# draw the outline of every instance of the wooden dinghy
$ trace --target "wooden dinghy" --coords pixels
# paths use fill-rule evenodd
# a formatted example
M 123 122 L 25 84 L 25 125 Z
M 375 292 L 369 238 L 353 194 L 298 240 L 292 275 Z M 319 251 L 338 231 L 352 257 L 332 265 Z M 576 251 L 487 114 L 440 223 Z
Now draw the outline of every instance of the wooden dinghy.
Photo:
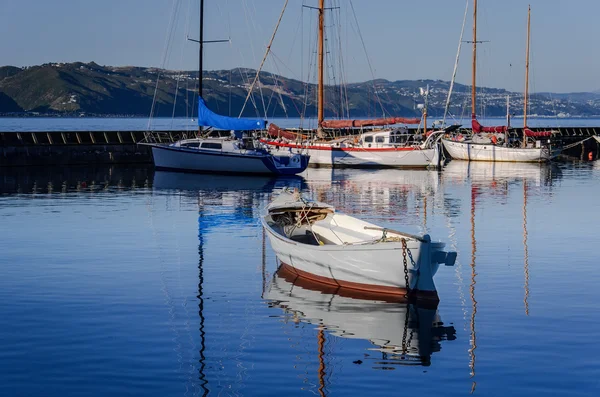
M 452 267 L 457 253 L 443 251 L 445 243 L 431 241 L 430 235 L 418 236 L 378 226 L 338 212 L 328 204 L 306 200 L 297 192 L 283 190 L 267 208 L 262 217 L 262 222 L 282 268 L 299 276 L 322 284 L 335 286 L 341 289 L 350 289 L 374 293 L 437 301 L 439 300 L 433 278 L 441 263 Z

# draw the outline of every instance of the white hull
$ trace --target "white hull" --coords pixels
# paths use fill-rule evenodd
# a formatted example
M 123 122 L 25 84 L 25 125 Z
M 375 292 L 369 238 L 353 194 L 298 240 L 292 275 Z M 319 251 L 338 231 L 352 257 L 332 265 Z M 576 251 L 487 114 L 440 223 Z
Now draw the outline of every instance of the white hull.
M 377 148 L 373 149 L 365 148 L 339 148 L 324 144 L 322 145 L 305 146 L 293 144 L 271 144 L 270 142 L 269 146 L 274 147 L 278 147 L 282 150 L 287 150 L 290 148 L 307 153 L 310 157 L 310 166 L 317 167 L 384 167 L 407 168 L 416 168 L 437 167 L 439 160 L 439 150 L 437 144 L 434 148 L 422 149 L 418 147 L 398 148 Z
M 446 139 L 442 139 L 443 145 L 453 159 L 471 161 L 508 162 L 542 162 L 549 161 L 551 157 L 548 148 L 518 148 L 498 146 L 491 144 L 484 144 L 468 142 L 460 142 Z
M 415 262 L 413 264 L 407 255 L 407 265 L 409 285 L 406 284 L 403 261 L 403 244 L 399 240 L 402 236 L 391 231 L 387 231 L 387 237 L 395 237 L 396 241 L 380 241 L 384 233 L 380 230 L 369 229 L 377 226 L 340 213 L 334 213 L 319 221 L 313 223 L 309 231 L 325 243 L 313 245 L 286 237 L 270 215 L 263 216 L 262 221 L 274 251 L 281 262 L 290 267 L 300 276 L 326 284 L 337 285 L 344 288 L 355 289 L 388 294 L 404 294 L 407 289 L 414 290 L 424 298 L 431 297 L 437 300 L 437 294 L 433 278 L 441 263 L 454 264 L 452 256 L 443 251 L 444 243 L 431 242 L 427 235 L 421 240 L 406 237 L 406 244 Z M 303 233 L 298 226 L 299 237 Z
M 411 356 L 428 363 L 431 354 L 440 350 L 439 339 L 445 335 L 455 335 L 454 327 L 443 327 L 441 320 L 435 308 L 422 308 L 411 304 L 391 303 L 378 300 L 366 300 L 334 294 L 304 286 L 301 280 L 291 280 L 276 273 L 263 298 L 272 301 L 296 319 L 307 323 L 327 327 L 328 333 L 338 337 L 369 340 L 377 350 L 394 355 L 401 355 L 400 359 Z M 379 356 L 372 359 L 378 360 Z

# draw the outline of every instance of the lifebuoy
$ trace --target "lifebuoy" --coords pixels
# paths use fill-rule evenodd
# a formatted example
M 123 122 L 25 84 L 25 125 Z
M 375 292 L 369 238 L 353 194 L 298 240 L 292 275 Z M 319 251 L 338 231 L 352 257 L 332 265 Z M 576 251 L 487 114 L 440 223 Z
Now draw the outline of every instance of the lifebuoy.
M 491 140 L 491 142 L 495 145 L 497 144 L 498 138 L 494 135 L 492 135 Z
M 297 164 L 301 161 L 300 160 L 298 156 L 294 156 L 292 157 L 291 158 L 291 162 Z

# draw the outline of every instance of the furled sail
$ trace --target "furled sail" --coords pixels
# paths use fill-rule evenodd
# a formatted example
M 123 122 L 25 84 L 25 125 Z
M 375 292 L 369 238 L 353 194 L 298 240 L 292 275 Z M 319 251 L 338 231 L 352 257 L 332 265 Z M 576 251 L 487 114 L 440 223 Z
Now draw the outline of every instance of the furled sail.
M 327 128 L 350 128 L 355 127 L 378 126 L 382 126 L 396 124 L 400 123 L 407 124 L 419 124 L 421 119 L 416 118 L 390 117 L 390 118 L 371 119 L 357 120 L 328 120 L 322 122 L 322 127 Z
M 275 124 L 271 123 L 268 129 L 268 133 L 271 137 L 278 138 L 284 138 L 290 140 L 302 139 L 306 139 L 309 137 L 303 134 L 288 130 L 283 129 Z
M 203 126 L 226 130 L 239 130 L 237 131 L 249 130 L 264 129 L 266 126 L 266 120 L 258 119 L 248 119 L 228 117 L 216 114 L 207 108 L 206 104 L 203 98 L 200 97 L 198 105 L 198 125 Z
M 499 126 L 485 127 L 480 124 L 474 115 L 472 117 L 472 129 L 474 133 L 503 133 L 507 131 L 507 127 L 505 126 Z
M 525 136 L 530 137 L 548 137 L 552 136 L 553 131 L 533 131 L 528 128 L 525 128 L 524 131 Z

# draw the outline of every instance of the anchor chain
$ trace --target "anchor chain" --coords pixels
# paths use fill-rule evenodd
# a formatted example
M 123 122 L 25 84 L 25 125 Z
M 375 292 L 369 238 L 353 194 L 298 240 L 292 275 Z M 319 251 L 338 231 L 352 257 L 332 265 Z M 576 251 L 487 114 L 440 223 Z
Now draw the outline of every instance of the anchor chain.
M 403 258 L 403 268 L 407 294 L 406 292 L 405 298 L 409 298 L 411 294 L 412 290 L 410 287 L 408 272 L 408 268 L 407 255 L 410 260 L 411 264 L 416 271 L 417 277 L 415 287 L 418 283 L 420 273 L 420 269 L 418 269 L 414 260 L 411 252 L 407 245 L 406 239 L 402 238 Z
M 410 296 L 411 290 L 409 282 L 408 270 L 407 255 L 408 248 L 407 247 L 406 239 L 402 238 L 402 246 L 403 264 L 404 276 L 406 285 L 406 289 L 407 293 L 405 294 L 405 298 L 407 298 Z M 412 260 L 412 254 L 411 256 L 411 262 Z
M 406 312 L 404 326 L 403 330 L 402 343 L 401 347 L 403 356 L 406 356 L 408 351 L 408 347 L 406 339 L 407 339 L 408 326 L 409 318 L 410 312 L 409 314 L 410 309 L 410 305 L 406 304 Z

